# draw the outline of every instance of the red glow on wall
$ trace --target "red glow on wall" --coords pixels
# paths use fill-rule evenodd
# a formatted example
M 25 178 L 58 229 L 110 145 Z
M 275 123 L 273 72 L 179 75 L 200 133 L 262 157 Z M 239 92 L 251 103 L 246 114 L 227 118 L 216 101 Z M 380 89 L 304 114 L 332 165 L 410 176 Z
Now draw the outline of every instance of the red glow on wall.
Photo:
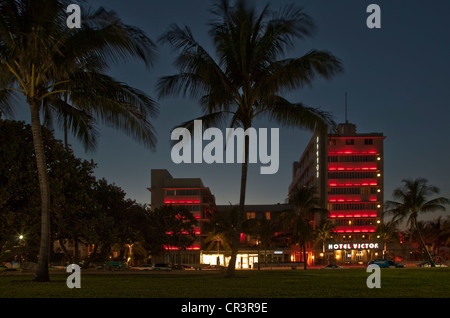
M 376 211 L 361 211 L 357 212 L 331 212 L 329 215 L 330 218 L 369 218 L 369 217 L 373 218 L 377 217 L 377 215 Z
M 374 150 L 370 151 L 359 151 L 361 152 L 356 151 L 352 151 L 348 150 L 349 151 L 330 151 L 327 153 L 332 154 L 377 154 L 377 151 Z
M 168 246 L 164 246 L 164 249 L 167 250 L 179 250 L 179 248 L 178 247 Z M 187 250 L 200 250 L 200 247 L 189 247 L 187 248 L 185 249 Z
M 371 170 L 375 170 L 379 169 L 375 166 L 367 167 L 333 167 L 335 166 L 327 168 L 330 171 L 350 171 L 365 170 L 363 171 Z
M 377 182 L 365 182 L 363 183 L 329 183 L 328 185 L 331 187 L 355 186 L 377 186 Z
M 168 235 L 172 235 L 175 233 L 172 231 L 168 231 L 164 233 Z M 200 235 L 200 231 L 195 231 L 191 234 L 197 235 Z M 181 234 L 182 234 L 188 235 L 192 233 L 190 233 L 186 231 L 182 231 Z
M 333 202 L 331 203 L 338 202 L 361 202 L 361 199 L 359 198 L 351 199 L 337 198 L 339 199 L 333 198 L 328 200 L 330 201 L 328 202 Z
M 354 226 L 340 226 L 342 227 L 338 227 L 333 231 L 336 233 L 374 233 L 376 230 L 377 229 L 373 226 L 360 226 L 362 227 Z
M 200 203 L 200 200 L 164 200 L 164 203 L 167 204 L 189 204 Z

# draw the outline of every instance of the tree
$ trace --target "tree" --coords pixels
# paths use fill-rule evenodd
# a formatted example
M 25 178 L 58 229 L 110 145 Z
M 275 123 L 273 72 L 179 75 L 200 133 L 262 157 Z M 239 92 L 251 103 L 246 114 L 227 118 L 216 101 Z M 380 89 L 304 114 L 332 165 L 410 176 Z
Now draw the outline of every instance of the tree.
M 401 222 L 406 219 L 411 235 L 417 233 L 421 246 L 425 251 L 428 259 L 433 267 L 435 266 L 434 262 L 427 248 L 418 224 L 418 217 L 422 214 L 437 211 L 446 211 L 445 205 L 450 203 L 450 200 L 444 197 L 439 197 L 429 200 L 428 201 L 429 196 L 440 193 L 439 188 L 428 184 L 428 180 L 424 178 L 418 178 L 414 180 L 406 179 L 401 181 L 404 183 L 403 187 L 398 188 L 393 191 L 393 198 L 399 201 L 386 201 L 387 213 L 393 214 L 393 220 Z
M 343 70 L 340 61 L 329 52 L 313 50 L 298 58 L 281 58 L 292 47 L 295 39 L 303 39 L 312 35 L 315 28 L 313 21 L 302 9 L 293 5 L 284 7 L 273 13 L 267 4 L 260 12 L 243 0 L 237 0 L 232 4 L 227 0 L 218 0 L 210 11 L 215 19 L 210 25 L 209 32 L 216 52 L 217 60 L 195 39 L 189 27 L 181 28 L 175 24 L 159 39 L 164 43 L 168 43 L 175 49 L 181 51 L 174 64 L 180 69 L 178 74 L 163 77 L 158 81 L 157 88 L 160 97 L 181 94 L 199 100 L 204 115 L 196 119 L 203 121 L 205 128 L 224 124 L 227 118 L 231 117 L 229 126 L 242 128 L 246 130 L 251 127 L 255 119 L 265 117 L 281 125 L 306 128 L 312 130 L 318 128 L 325 130 L 327 126 L 334 124 L 328 114 L 316 108 L 308 107 L 300 103 L 291 103 L 279 94 L 295 90 L 311 84 L 313 80 L 319 77 L 329 79 Z M 249 140 L 245 137 L 244 148 L 244 161 L 241 167 L 241 174 L 239 204 L 240 214 L 233 240 L 232 256 L 227 271 L 227 277 L 234 277 L 236 260 L 244 213 L 249 153 Z M 194 119 L 183 123 L 184 128 L 193 129 Z
M 7 257 L 4 252 L 12 249 L 7 248 L 8 242 L 13 243 L 19 234 L 23 234 L 27 241 L 27 246 L 31 251 L 30 255 L 37 254 L 35 241 L 29 238 L 39 236 L 39 228 L 35 226 L 39 223 L 39 186 L 36 176 L 36 163 L 33 157 L 33 147 L 31 131 L 30 127 L 21 122 L 17 122 L 8 120 L 0 120 L 0 243 L 0 253 Z M 43 136 L 48 136 L 45 130 Z M 28 260 L 35 262 L 34 258 Z
M 256 237 L 258 248 L 258 271 L 260 268 L 261 260 L 260 251 L 261 245 L 264 249 L 264 257 L 265 263 L 267 260 L 267 250 L 269 246 L 273 241 L 275 236 L 276 231 L 276 223 L 269 219 L 264 218 L 260 220 L 256 219 L 250 219 L 245 222 L 243 227 L 247 233 L 255 237 Z
M 433 251 L 434 255 L 439 255 L 440 251 L 440 247 L 444 244 L 446 240 L 443 234 L 445 227 L 446 222 L 441 215 L 435 219 L 428 221 L 424 224 L 424 237 L 425 241 L 431 242 L 433 246 Z
M 228 241 L 227 240 L 226 233 L 222 232 L 217 232 L 213 231 L 209 232 L 208 236 L 205 238 L 204 242 L 206 245 L 206 251 L 209 251 L 216 247 L 217 251 L 217 265 L 220 265 L 220 259 L 219 257 L 221 248 L 225 250 L 227 250 L 231 249 L 231 248 Z
M 326 250 L 325 249 L 325 245 L 327 241 L 331 241 L 333 237 L 333 232 L 335 228 L 334 224 L 332 224 L 330 220 L 321 220 L 320 222 L 314 231 L 314 235 L 315 241 L 316 243 L 320 243 L 322 246 L 322 252 L 325 257 Z
M 36 163 L 34 155 L 31 127 L 23 122 L 0 120 L 0 212 L 2 223 L 0 220 L 0 242 L 3 235 L 8 236 L 9 228 L 22 233 L 26 230 L 26 238 L 39 237 L 38 221 L 39 217 L 39 188 Z M 86 224 L 91 214 L 92 198 L 91 194 L 95 180 L 93 176 L 94 163 L 76 158 L 71 150 L 63 146 L 61 142 L 55 139 L 52 131 L 43 128 L 42 133 L 43 135 L 48 166 L 49 183 L 51 191 L 51 219 L 53 229 L 52 238 L 62 240 L 66 238 L 86 237 Z M 27 247 L 34 247 L 36 240 L 28 240 Z M 33 251 L 35 255 L 38 251 Z M 35 261 L 34 257 L 30 260 Z
M 314 237 L 314 224 L 317 213 L 320 213 L 319 221 L 320 220 L 324 219 L 321 217 L 329 212 L 320 208 L 319 209 L 320 201 L 317 196 L 317 192 L 316 187 L 297 186 L 288 199 L 293 209 L 284 213 L 283 218 L 292 242 L 292 243 L 301 245 L 303 255 L 304 269 L 307 269 L 306 248 L 307 243 L 312 241 Z
M 450 246 L 450 216 L 447 216 L 443 223 L 442 228 L 440 235 L 442 239 L 442 240 L 446 246 Z
M 235 206 L 231 205 L 228 209 L 221 211 L 216 211 L 212 217 L 209 223 L 209 229 L 211 234 L 206 243 L 210 242 L 209 246 L 213 246 L 213 239 L 217 241 L 220 240 L 220 245 L 222 245 L 225 249 L 229 249 L 233 250 L 233 244 L 236 244 L 234 237 L 236 233 L 236 229 L 238 221 L 239 215 L 239 208 Z
M 13 1 L 1 0 L 0 5 L 0 14 L 2 18 L 0 22 L 0 106 L 3 113 L 12 114 L 14 94 L 23 94 L 30 109 L 34 148 L 36 158 L 41 196 L 41 239 L 38 264 L 33 279 L 35 281 L 49 281 L 48 260 L 50 249 L 50 192 L 41 126 L 41 112 L 47 120 L 56 116 L 60 125 L 64 123 L 88 149 L 95 146 L 95 120 L 99 119 L 104 123 L 120 129 L 151 148 L 155 146 L 155 135 L 148 118 L 157 114 L 156 104 L 145 94 L 104 74 L 111 63 L 137 57 L 150 67 L 155 45 L 141 30 L 124 24 L 115 13 L 101 8 L 94 12 L 87 11 L 83 16 L 81 28 L 68 28 L 66 24 L 66 8 L 73 1 L 63 0 L 45 0 L 39 1 L 23 0 Z
M 150 214 L 151 226 L 159 241 L 159 250 L 168 250 L 175 249 L 179 251 L 184 250 L 192 245 L 195 240 L 195 227 L 197 222 L 193 214 L 188 210 L 186 208 L 173 205 L 163 205 L 153 210 Z
M 383 259 L 386 259 L 387 249 L 387 243 L 392 240 L 396 241 L 400 241 L 399 234 L 398 226 L 398 222 L 395 220 L 390 220 L 392 221 L 381 222 L 381 223 L 377 225 L 376 234 L 382 239 L 383 243 Z

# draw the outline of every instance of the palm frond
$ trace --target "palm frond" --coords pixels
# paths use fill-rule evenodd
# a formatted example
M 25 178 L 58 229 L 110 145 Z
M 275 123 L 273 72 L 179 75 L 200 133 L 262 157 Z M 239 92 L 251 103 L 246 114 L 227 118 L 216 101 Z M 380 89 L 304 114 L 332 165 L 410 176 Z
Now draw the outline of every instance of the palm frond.
M 336 125 L 330 113 L 329 113 L 318 108 L 308 107 L 301 103 L 292 103 L 279 96 L 272 96 L 261 101 L 261 105 L 257 110 L 283 126 L 304 128 L 312 131 L 316 130 L 325 131 L 335 129 Z

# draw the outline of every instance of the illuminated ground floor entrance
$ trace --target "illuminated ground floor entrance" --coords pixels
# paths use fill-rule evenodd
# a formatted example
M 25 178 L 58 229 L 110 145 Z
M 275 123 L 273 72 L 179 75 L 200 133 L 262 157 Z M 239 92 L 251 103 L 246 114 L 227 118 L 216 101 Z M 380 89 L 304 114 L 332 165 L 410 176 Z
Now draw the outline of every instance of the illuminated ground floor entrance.
M 270 250 L 257 252 L 257 250 L 240 250 L 237 255 L 235 268 L 240 269 L 253 269 L 260 261 L 262 266 L 269 264 L 275 265 L 294 261 L 293 260 L 291 250 L 277 249 L 279 250 Z M 231 251 L 223 252 L 214 252 L 202 251 L 200 254 L 200 265 L 224 266 L 228 266 L 231 258 Z
M 326 260 L 330 263 L 343 264 L 367 264 L 370 260 L 382 257 L 382 250 L 380 248 L 378 243 L 347 243 L 343 244 L 337 243 L 331 244 L 326 244 L 326 252 L 320 254 Z
M 228 266 L 232 255 L 225 255 L 220 253 L 210 254 L 206 253 L 202 253 L 200 257 L 200 264 L 204 265 L 223 266 Z M 258 254 L 252 253 L 248 253 L 242 252 L 244 253 L 238 253 L 236 259 L 236 268 L 243 269 L 254 268 L 254 265 L 258 263 Z

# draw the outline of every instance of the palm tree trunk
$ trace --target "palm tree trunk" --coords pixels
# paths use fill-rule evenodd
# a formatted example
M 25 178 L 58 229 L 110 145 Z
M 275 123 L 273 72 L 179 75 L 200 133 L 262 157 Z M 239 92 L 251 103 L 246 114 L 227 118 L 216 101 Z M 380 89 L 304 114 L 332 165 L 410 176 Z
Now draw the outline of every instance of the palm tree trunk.
M 50 280 L 48 271 L 50 248 L 50 215 L 49 211 L 50 203 L 50 195 L 48 173 L 42 134 L 40 118 L 40 102 L 36 100 L 29 101 L 31 113 L 31 127 L 35 152 L 41 197 L 41 232 L 40 247 L 38 261 L 34 275 L 33 280 L 40 282 L 45 282 Z
M 237 254 L 239 249 L 240 241 L 240 237 L 245 210 L 245 204 L 246 188 L 248 167 L 249 153 L 249 137 L 244 135 L 245 141 L 245 147 L 244 151 L 245 157 L 244 161 L 241 167 L 241 182 L 240 195 L 239 208 L 237 222 L 233 238 L 232 250 L 231 255 L 230 261 L 227 270 L 226 277 L 231 278 L 235 276 L 235 270 Z M 252 125 L 244 125 L 244 131 L 245 131 Z
M 304 269 L 305 271 L 307 268 L 307 263 L 306 248 L 306 244 L 304 241 L 302 244 L 303 253 Z
M 414 218 L 414 225 L 416 228 L 421 244 L 425 251 L 430 262 L 431 267 L 435 267 L 435 264 L 426 246 L 419 228 L 417 222 L 417 218 Z

